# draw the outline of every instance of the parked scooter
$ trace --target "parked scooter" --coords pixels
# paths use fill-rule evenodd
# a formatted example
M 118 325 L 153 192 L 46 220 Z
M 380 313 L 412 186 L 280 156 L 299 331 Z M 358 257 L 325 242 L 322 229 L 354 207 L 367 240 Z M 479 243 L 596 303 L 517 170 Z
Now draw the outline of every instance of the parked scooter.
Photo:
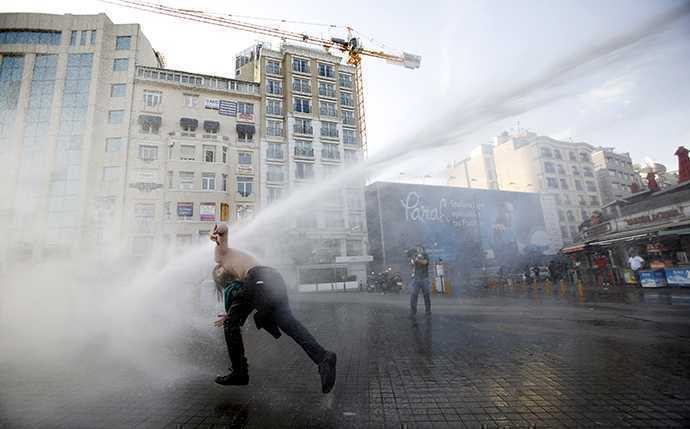
M 400 293 L 403 286 L 402 278 L 399 273 L 393 272 L 391 267 L 388 267 L 387 269 L 379 273 L 371 272 L 367 279 L 367 292 L 377 292 L 384 293 L 389 292 Z

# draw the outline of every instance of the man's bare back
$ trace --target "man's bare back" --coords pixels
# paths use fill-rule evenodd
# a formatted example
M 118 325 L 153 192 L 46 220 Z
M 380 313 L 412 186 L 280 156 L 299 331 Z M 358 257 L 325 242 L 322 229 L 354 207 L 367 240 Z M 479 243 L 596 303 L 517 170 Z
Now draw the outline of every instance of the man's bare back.
M 216 263 L 222 266 L 225 271 L 229 274 L 231 278 L 243 282 L 246 280 L 248 272 L 253 268 L 260 265 L 256 258 L 240 250 L 228 247 L 228 230 L 227 225 L 222 224 L 216 225 L 210 235 L 210 239 L 218 244 L 215 250 L 215 259 Z

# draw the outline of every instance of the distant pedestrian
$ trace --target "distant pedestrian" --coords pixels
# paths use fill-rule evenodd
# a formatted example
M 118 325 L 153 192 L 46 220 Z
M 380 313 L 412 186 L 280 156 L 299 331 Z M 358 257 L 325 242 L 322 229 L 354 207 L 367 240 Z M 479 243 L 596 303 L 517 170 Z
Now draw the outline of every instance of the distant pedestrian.
M 633 254 L 630 258 L 629 256 L 628 263 L 631 270 L 632 270 L 635 277 L 637 283 L 639 283 L 640 275 L 639 277 L 639 272 L 645 262 L 643 258 L 636 254 Z
M 439 259 L 435 266 L 436 275 L 437 281 L 437 292 L 444 294 L 445 292 L 445 272 L 443 260 Z
M 431 314 L 430 292 L 429 279 L 429 258 L 423 246 L 421 244 L 416 246 L 416 248 L 409 263 L 413 266 L 413 280 L 411 286 L 411 294 L 410 303 L 412 316 L 416 315 L 417 311 L 417 305 L 418 295 L 420 291 L 423 293 L 425 305 L 425 312 L 427 316 Z

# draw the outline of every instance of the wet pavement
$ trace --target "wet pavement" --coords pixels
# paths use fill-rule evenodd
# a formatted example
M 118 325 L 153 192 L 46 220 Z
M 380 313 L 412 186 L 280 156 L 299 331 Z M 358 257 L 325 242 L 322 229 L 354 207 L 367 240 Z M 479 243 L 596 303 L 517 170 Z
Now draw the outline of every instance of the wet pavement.
M 250 386 L 223 387 L 213 384 L 213 374 L 223 372 L 227 362 L 220 331 L 216 342 L 189 349 L 204 371 L 163 383 L 144 383 L 137 374 L 118 374 L 119 388 L 105 392 L 75 383 L 68 387 L 48 375 L 29 380 L 10 371 L 0 371 L 0 427 L 120 428 L 339 427 L 446 427 L 450 428 L 557 427 L 690 427 L 690 295 L 685 291 L 644 291 L 634 290 L 590 291 L 525 290 L 496 288 L 456 298 L 433 297 L 433 316 L 408 318 L 408 296 L 359 293 L 301 295 L 292 297 L 295 313 L 324 345 L 338 353 L 338 381 L 332 394 L 321 394 L 317 370 L 298 346 L 284 336 L 277 341 L 248 322 L 245 336 L 250 367 Z

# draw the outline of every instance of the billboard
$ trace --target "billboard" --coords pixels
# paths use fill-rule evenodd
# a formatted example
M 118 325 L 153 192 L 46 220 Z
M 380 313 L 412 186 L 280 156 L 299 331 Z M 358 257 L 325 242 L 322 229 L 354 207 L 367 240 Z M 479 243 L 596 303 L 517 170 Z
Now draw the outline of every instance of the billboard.
M 549 248 L 549 240 L 538 194 L 452 187 L 378 182 L 368 186 L 366 193 L 368 230 L 370 250 L 377 263 L 388 265 L 401 272 L 409 270 L 406 251 L 418 244 L 423 245 L 433 262 L 440 259 L 462 271 L 472 271 L 480 269 L 484 266 L 512 269 L 523 263 L 526 255 L 540 254 Z

